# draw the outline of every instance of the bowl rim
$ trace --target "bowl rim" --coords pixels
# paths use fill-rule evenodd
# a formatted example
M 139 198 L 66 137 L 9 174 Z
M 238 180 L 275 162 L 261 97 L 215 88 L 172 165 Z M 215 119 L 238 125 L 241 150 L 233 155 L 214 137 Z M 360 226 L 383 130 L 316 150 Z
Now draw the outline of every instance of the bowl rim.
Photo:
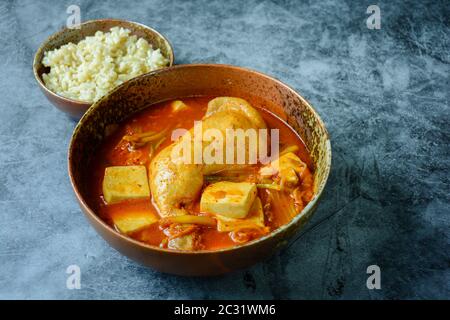
M 38 73 L 37 66 L 42 63 L 42 57 L 40 62 L 38 61 L 38 57 L 44 49 L 43 48 L 48 42 L 59 37 L 69 30 L 73 30 L 66 26 L 47 37 L 40 45 L 36 51 L 34 55 L 33 62 L 33 73 L 36 80 L 41 88 L 46 92 L 51 95 L 57 98 L 66 102 L 77 104 L 80 106 L 91 106 L 96 102 L 89 102 L 81 100 L 74 99 L 63 96 L 47 88 L 41 77 Z M 85 21 L 79 25 L 80 27 L 85 25 L 98 23 L 103 22 L 126 23 L 133 25 L 139 26 L 150 31 L 154 33 L 161 38 L 166 42 L 169 49 L 169 61 L 168 65 L 163 68 L 173 67 L 175 59 L 173 47 L 171 43 L 168 38 L 155 29 L 151 27 L 141 23 L 130 20 L 119 19 L 111 18 L 103 18 L 101 19 L 94 19 Z M 106 94 L 107 96 L 112 90 Z
M 327 128 L 319 115 L 306 99 L 305 99 L 291 87 L 276 78 L 255 70 L 238 66 L 225 64 L 203 63 L 195 63 L 193 64 L 182 64 L 166 68 L 159 69 L 139 76 L 129 80 L 118 86 L 93 104 L 82 117 L 74 129 L 69 146 L 67 158 L 68 162 L 68 171 L 72 188 L 75 193 L 76 197 L 84 212 L 97 222 L 100 227 L 127 242 L 147 250 L 152 250 L 164 254 L 203 255 L 222 253 L 234 251 L 246 248 L 267 240 L 274 237 L 298 222 L 305 216 L 318 204 L 327 183 L 331 169 L 332 154 L 330 138 Z M 97 105 L 105 99 L 130 81 L 138 81 L 139 78 L 151 77 L 155 74 L 170 72 L 173 70 L 185 68 L 197 68 L 199 67 L 227 68 L 243 72 L 249 72 L 275 82 L 295 94 L 315 116 L 319 124 L 323 127 L 324 131 L 326 154 L 326 161 L 324 178 L 318 187 L 318 191 L 314 195 L 313 199 L 290 221 L 267 234 L 261 237 L 242 244 L 231 247 L 214 250 L 208 250 L 188 251 L 162 248 L 139 241 L 125 235 L 119 232 L 102 220 L 88 205 L 82 196 L 76 185 L 73 175 L 72 162 L 72 157 L 75 139 L 79 130 L 83 126 L 85 119 L 93 113 Z

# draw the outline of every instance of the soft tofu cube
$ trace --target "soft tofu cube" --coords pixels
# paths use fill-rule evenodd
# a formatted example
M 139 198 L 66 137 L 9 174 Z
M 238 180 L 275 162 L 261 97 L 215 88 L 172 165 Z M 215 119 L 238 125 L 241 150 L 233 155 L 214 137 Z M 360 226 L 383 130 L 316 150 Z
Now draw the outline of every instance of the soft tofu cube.
M 150 194 L 145 166 L 115 166 L 106 168 L 103 183 L 103 194 L 105 201 L 109 204 L 118 202 L 124 200 L 134 199 L 149 198 Z
M 158 217 L 153 213 L 147 210 L 142 210 L 137 209 L 133 210 L 115 210 L 109 214 L 115 226 L 119 229 L 119 231 L 126 234 L 135 232 L 150 226 L 154 223 L 158 221 Z
M 258 196 L 253 203 L 248 215 L 245 219 L 236 219 L 223 216 L 219 215 L 216 215 L 217 221 L 217 230 L 220 232 L 226 232 L 235 231 L 243 229 L 261 229 L 265 227 L 264 220 L 264 215 L 261 201 Z
M 257 194 L 257 189 L 255 183 L 239 182 L 240 183 L 223 181 L 224 182 L 219 182 L 209 185 L 203 192 L 200 203 L 200 208 L 201 212 L 204 212 L 216 214 L 231 218 L 245 218 L 248 214 L 249 210 L 255 199 Z

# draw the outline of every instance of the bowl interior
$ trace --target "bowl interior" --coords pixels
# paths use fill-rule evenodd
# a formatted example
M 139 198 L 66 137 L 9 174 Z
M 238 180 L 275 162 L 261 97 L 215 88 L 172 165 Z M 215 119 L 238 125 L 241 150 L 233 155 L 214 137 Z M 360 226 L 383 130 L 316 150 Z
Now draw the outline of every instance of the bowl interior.
M 45 52 L 56 49 L 70 42 L 77 43 L 88 36 L 92 36 L 98 31 L 108 32 L 112 27 L 119 26 L 129 29 L 131 34 L 147 40 L 155 49 L 159 48 L 162 54 L 169 59 L 169 66 L 172 66 L 174 59 L 173 51 L 171 46 L 167 39 L 155 30 L 139 23 L 128 21 L 112 19 L 103 19 L 101 20 L 92 20 L 81 24 L 79 29 L 73 29 L 65 28 L 49 37 L 41 46 L 36 53 L 33 64 L 33 71 L 38 82 L 45 88 L 45 85 L 42 78 L 42 74 L 50 72 L 50 68 L 44 66 L 42 62 Z M 69 98 L 64 98 L 67 100 L 77 101 Z M 52 92 L 54 95 L 58 95 L 56 93 Z M 90 104 L 86 102 L 81 103 Z
M 314 164 L 315 186 L 314 184 L 315 197 L 304 210 L 302 216 L 309 217 L 306 211 L 312 210 L 325 185 L 329 173 L 331 161 L 331 149 L 327 131 L 321 119 L 308 102 L 286 85 L 266 75 L 253 71 L 237 67 L 224 65 L 181 65 L 156 71 L 135 78 L 123 84 L 101 99 L 92 106 L 81 119 L 74 132 L 69 152 L 69 171 L 75 191 L 82 204 L 93 214 L 88 199 L 89 172 L 91 157 L 111 127 L 121 122 L 134 113 L 155 103 L 178 98 L 197 96 L 234 96 L 243 98 L 256 105 L 263 106 L 288 122 L 299 134 L 309 149 Z

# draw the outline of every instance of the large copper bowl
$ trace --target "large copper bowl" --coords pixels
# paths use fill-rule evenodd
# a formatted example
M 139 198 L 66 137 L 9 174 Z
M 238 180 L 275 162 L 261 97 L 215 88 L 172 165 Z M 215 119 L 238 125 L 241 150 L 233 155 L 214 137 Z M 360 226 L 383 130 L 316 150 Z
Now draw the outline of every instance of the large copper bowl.
M 327 131 L 321 119 L 308 102 L 291 88 L 276 79 L 255 71 L 229 65 L 196 64 L 192 65 L 181 65 L 152 72 L 133 79 L 123 84 L 94 104 L 81 119 L 74 131 L 68 154 L 68 166 L 71 182 L 80 206 L 91 224 L 111 246 L 132 259 L 162 272 L 193 276 L 216 275 L 247 267 L 270 256 L 281 247 L 285 246 L 313 214 L 316 208 L 330 172 L 331 158 L 331 147 Z M 134 113 L 153 104 L 170 99 L 204 95 L 209 96 L 233 96 L 245 98 L 251 103 L 263 106 L 287 121 L 300 135 L 309 149 L 315 166 L 315 197 L 289 224 L 283 226 L 266 236 L 235 248 L 212 251 L 186 252 L 163 249 L 136 241 L 116 231 L 98 217 L 92 209 L 87 197 L 91 157 L 103 138 L 107 127 L 119 123 Z
M 146 40 L 156 49 L 160 49 L 162 54 L 169 59 L 169 66 L 172 66 L 174 62 L 174 56 L 172 46 L 166 38 L 154 29 L 139 23 L 130 21 L 115 19 L 101 19 L 97 20 L 91 20 L 80 24 L 80 28 L 71 29 L 65 28 L 52 35 L 44 41 L 37 51 L 34 58 L 33 65 L 33 72 L 36 80 L 41 90 L 50 102 L 57 108 L 76 120 L 80 119 L 84 113 L 93 103 L 73 99 L 62 96 L 52 91 L 45 86 L 42 76 L 43 73 L 48 73 L 51 69 L 44 66 L 42 62 L 45 52 L 56 49 L 70 42 L 77 43 L 88 36 L 92 36 L 98 31 L 108 32 L 113 27 L 122 27 L 130 30 L 131 34 Z

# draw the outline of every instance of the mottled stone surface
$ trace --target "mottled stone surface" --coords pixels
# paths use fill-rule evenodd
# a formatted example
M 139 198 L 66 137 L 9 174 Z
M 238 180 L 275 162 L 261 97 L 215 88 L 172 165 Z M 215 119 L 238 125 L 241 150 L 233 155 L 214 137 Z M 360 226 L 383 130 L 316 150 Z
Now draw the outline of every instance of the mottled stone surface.
M 269 260 L 244 271 L 209 279 L 185 278 L 161 274 L 145 268 L 124 257 L 108 246 L 90 226 L 78 207 L 67 176 L 66 151 L 75 123 L 54 108 L 39 91 L 31 70 L 33 54 L 44 39 L 65 24 L 67 1 L 29 1 L 0 2 L 0 68 L 2 72 L 0 91 L 0 298 L 55 298 L 74 299 L 137 298 L 152 299 L 181 298 L 290 298 L 372 299 L 393 298 L 450 298 L 449 211 L 450 123 L 449 119 L 450 11 L 449 1 L 377 2 L 381 9 L 381 30 L 369 30 L 366 26 L 368 1 L 195 1 L 72 1 L 80 5 L 83 19 L 114 17 L 138 21 L 158 29 L 170 39 L 175 49 L 176 63 L 207 62 L 234 64 L 259 70 L 274 76 L 294 87 L 314 105 L 329 128 L 334 155 L 332 173 L 322 202 L 316 214 L 290 247 Z M 66 290 L 66 267 L 72 264 L 78 264 L 82 270 L 81 290 Z M 368 290 L 366 268 L 374 263 L 381 267 L 382 290 Z

